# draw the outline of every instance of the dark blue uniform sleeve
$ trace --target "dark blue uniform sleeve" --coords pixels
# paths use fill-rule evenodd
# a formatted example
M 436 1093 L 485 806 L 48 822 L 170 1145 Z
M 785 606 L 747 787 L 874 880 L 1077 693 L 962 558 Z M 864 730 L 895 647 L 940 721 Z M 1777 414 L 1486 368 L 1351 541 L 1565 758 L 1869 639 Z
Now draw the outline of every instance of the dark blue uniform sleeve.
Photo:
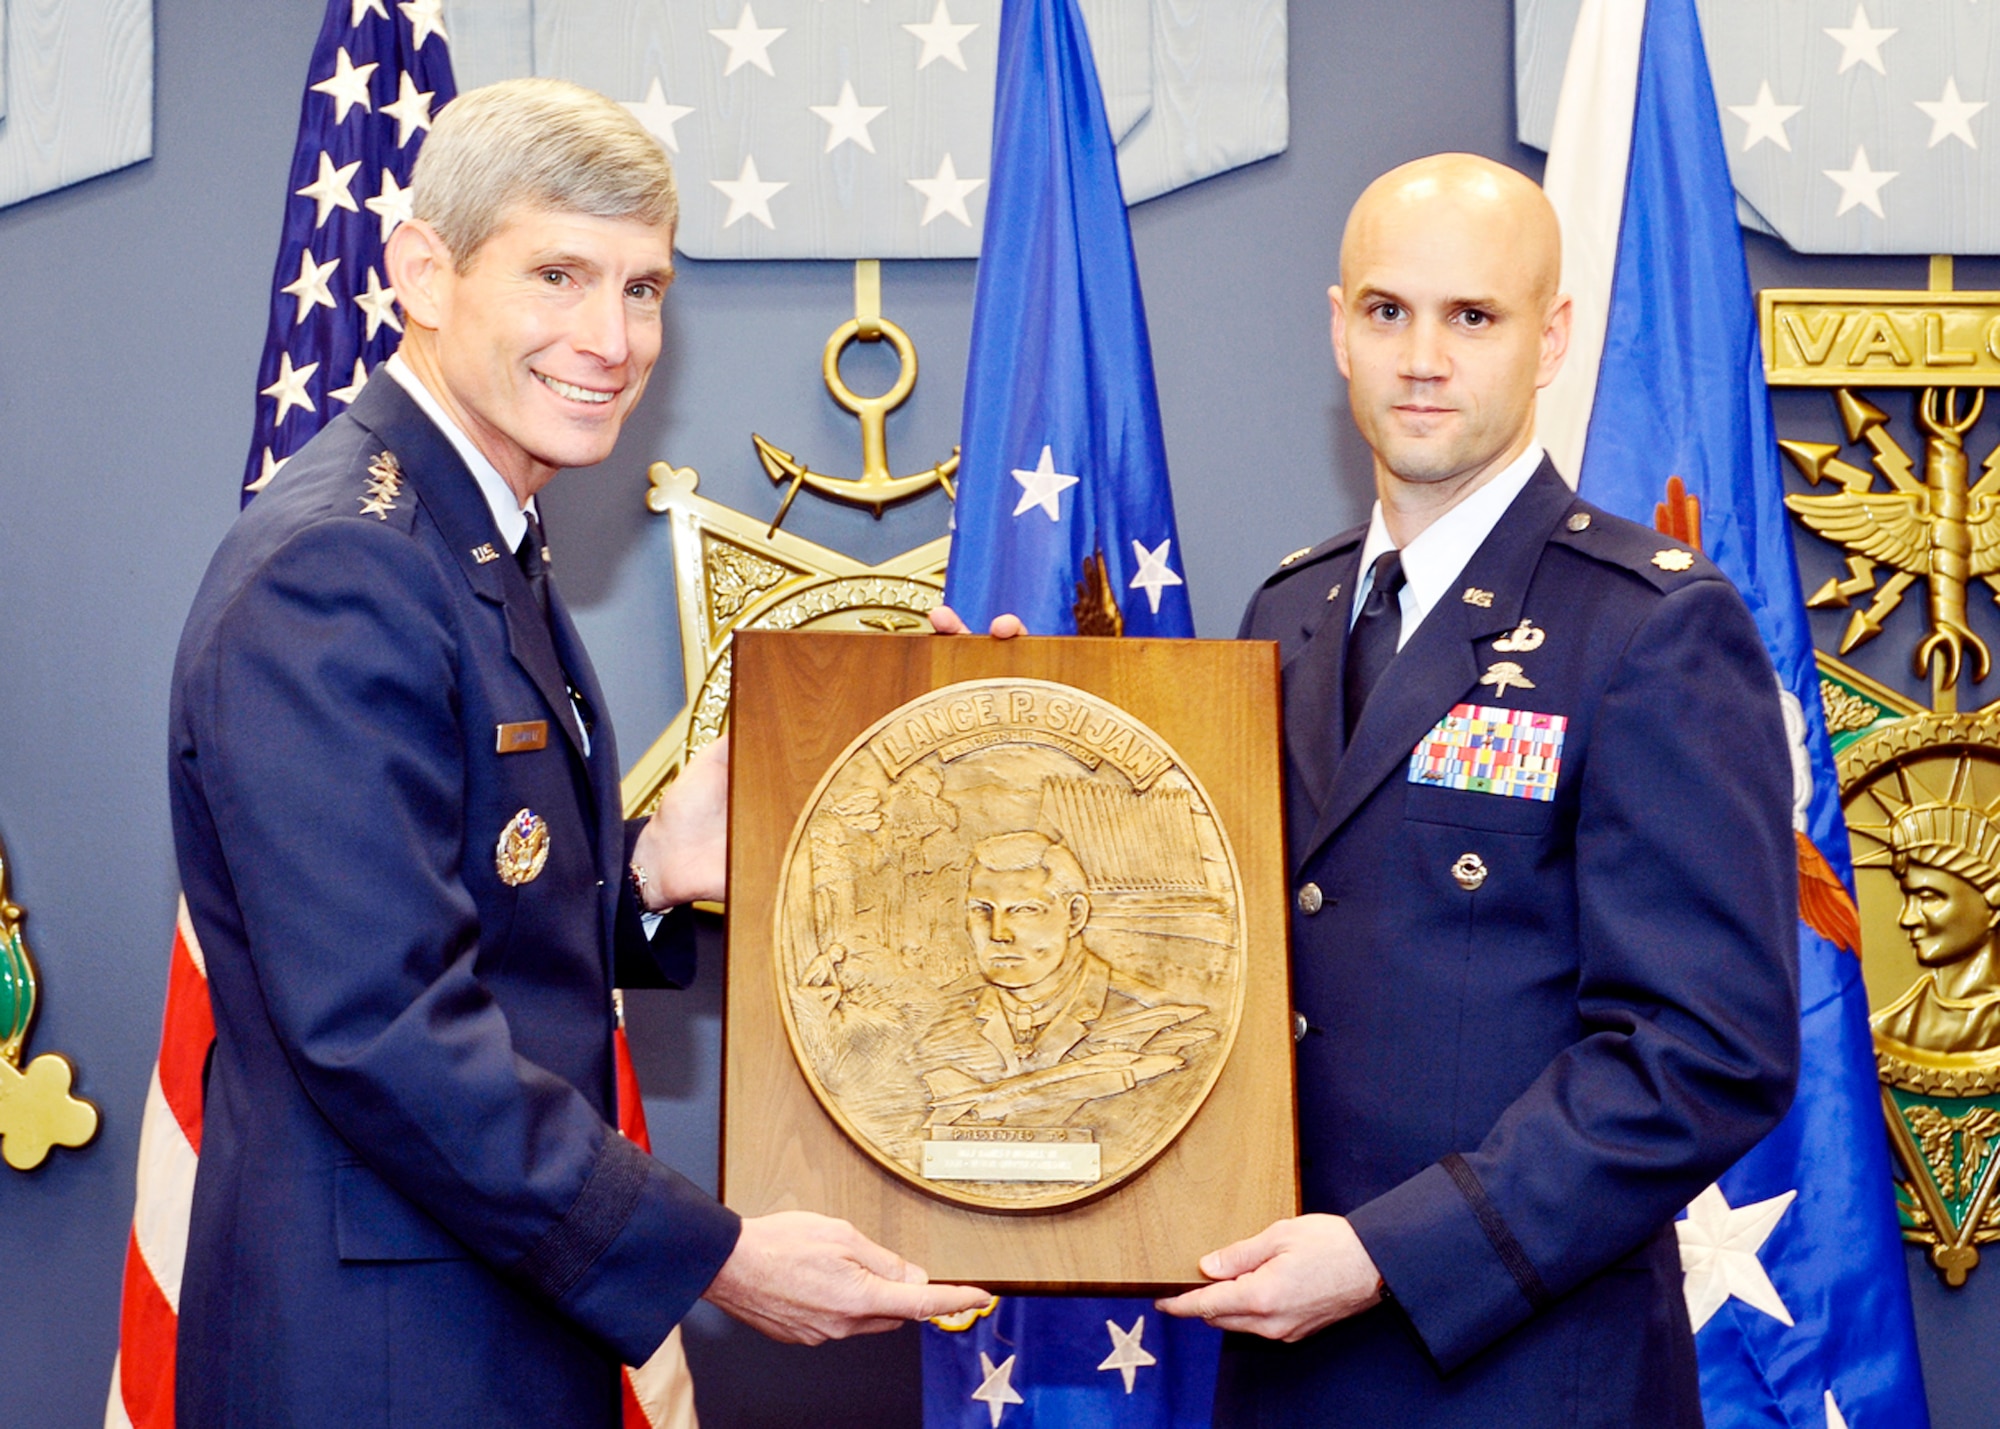
M 282 548 L 221 618 L 207 692 L 196 691 L 201 779 L 245 927 L 264 1007 L 299 1079 L 322 1115 L 385 1182 L 436 1220 L 477 1256 L 539 1295 L 629 1363 L 643 1362 L 707 1285 L 735 1245 L 737 1217 L 618 1135 L 574 1085 L 519 1054 L 507 1014 L 478 976 L 479 920 L 460 868 L 483 851 L 466 847 L 466 757 L 456 703 L 460 632 L 439 571 L 404 533 L 353 521 L 311 526 Z
M 1778 1122 L 1790 1103 L 1798 1062 L 1796 853 L 1790 825 L 1791 769 L 1774 678 L 1750 616 L 1727 584 L 1708 579 L 1668 593 L 1633 635 L 1595 718 L 1584 767 L 1575 837 L 1578 973 L 1575 995 L 1583 1037 L 1556 1057 L 1470 1154 L 1450 1156 L 1353 1211 L 1350 1220 L 1427 1349 L 1445 1370 L 1462 1364 L 1539 1309 L 1640 1246 Z

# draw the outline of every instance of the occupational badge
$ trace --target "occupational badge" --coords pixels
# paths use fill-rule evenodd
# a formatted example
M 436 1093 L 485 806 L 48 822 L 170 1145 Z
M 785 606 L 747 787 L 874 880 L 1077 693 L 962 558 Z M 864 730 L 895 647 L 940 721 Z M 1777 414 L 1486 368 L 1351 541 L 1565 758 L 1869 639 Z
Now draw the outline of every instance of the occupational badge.
M 1513 661 L 1500 661 L 1492 663 L 1478 682 L 1483 686 L 1492 686 L 1495 697 L 1504 697 L 1510 686 L 1525 689 L 1536 688 L 1535 683 L 1527 677 L 1521 665 Z
M 1546 632 L 1528 620 L 1522 619 L 1513 632 L 1494 641 L 1493 648 L 1501 653 L 1528 653 L 1539 649 L 1546 640 Z
M 497 872 L 502 882 L 510 886 L 518 886 L 534 880 L 544 868 L 549 854 L 550 836 L 546 820 L 523 807 L 503 827 L 496 849 Z

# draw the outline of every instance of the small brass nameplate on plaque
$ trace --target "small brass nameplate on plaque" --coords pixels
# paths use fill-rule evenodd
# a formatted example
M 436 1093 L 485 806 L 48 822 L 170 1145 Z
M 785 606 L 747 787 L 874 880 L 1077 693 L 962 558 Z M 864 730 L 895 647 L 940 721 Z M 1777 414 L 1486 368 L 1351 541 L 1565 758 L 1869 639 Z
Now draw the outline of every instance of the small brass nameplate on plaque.
M 1062 1128 L 973 1128 L 941 1127 L 930 1130 L 922 1149 L 921 1175 L 926 1179 L 995 1182 L 1068 1182 L 1094 1185 L 1102 1179 L 1101 1150 L 1089 1130 Z

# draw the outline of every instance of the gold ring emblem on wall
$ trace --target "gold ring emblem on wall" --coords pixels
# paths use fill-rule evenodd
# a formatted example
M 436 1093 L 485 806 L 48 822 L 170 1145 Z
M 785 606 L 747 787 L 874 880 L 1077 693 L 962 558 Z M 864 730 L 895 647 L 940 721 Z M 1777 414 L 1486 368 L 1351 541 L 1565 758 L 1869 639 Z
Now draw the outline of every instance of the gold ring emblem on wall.
M 858 1147 L 897 1177 L 949 1202 L 991 1210 L 1031 1210 L 1075 1204 L 1112 1190 L 1162 1153 L 1201 1107 L 1227 1060 L 1241 1016 L 1246 964 L 1241 875 L 1227 835 L 1201 785 L 1162 738 L 1116 705 L 1068 685 L 1025 678 L 954 683 L 901 706 L 860 735 L 824 773 L 787 842 L 774 939 L 779 999 L 795 1059 L 819 1103 Z

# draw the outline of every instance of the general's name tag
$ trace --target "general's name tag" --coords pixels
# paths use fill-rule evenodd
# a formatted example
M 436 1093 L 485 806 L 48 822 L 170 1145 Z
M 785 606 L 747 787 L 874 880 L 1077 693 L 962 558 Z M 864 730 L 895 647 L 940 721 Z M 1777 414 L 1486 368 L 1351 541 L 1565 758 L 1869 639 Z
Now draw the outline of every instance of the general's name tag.
M 1554 798 L 1567 722 L 1565 716 L 1466 703 L 1454 707 L 1414 748 L 1409 765 L 1408 782 L 1432 787 L 1546 801 Z
M 498 724 L 496 730 L 496 742 L 497 752 L 502 755 L 521 752 L 537 751 L 546 748 L 548 741 L 548 723 L 544 720 Z

